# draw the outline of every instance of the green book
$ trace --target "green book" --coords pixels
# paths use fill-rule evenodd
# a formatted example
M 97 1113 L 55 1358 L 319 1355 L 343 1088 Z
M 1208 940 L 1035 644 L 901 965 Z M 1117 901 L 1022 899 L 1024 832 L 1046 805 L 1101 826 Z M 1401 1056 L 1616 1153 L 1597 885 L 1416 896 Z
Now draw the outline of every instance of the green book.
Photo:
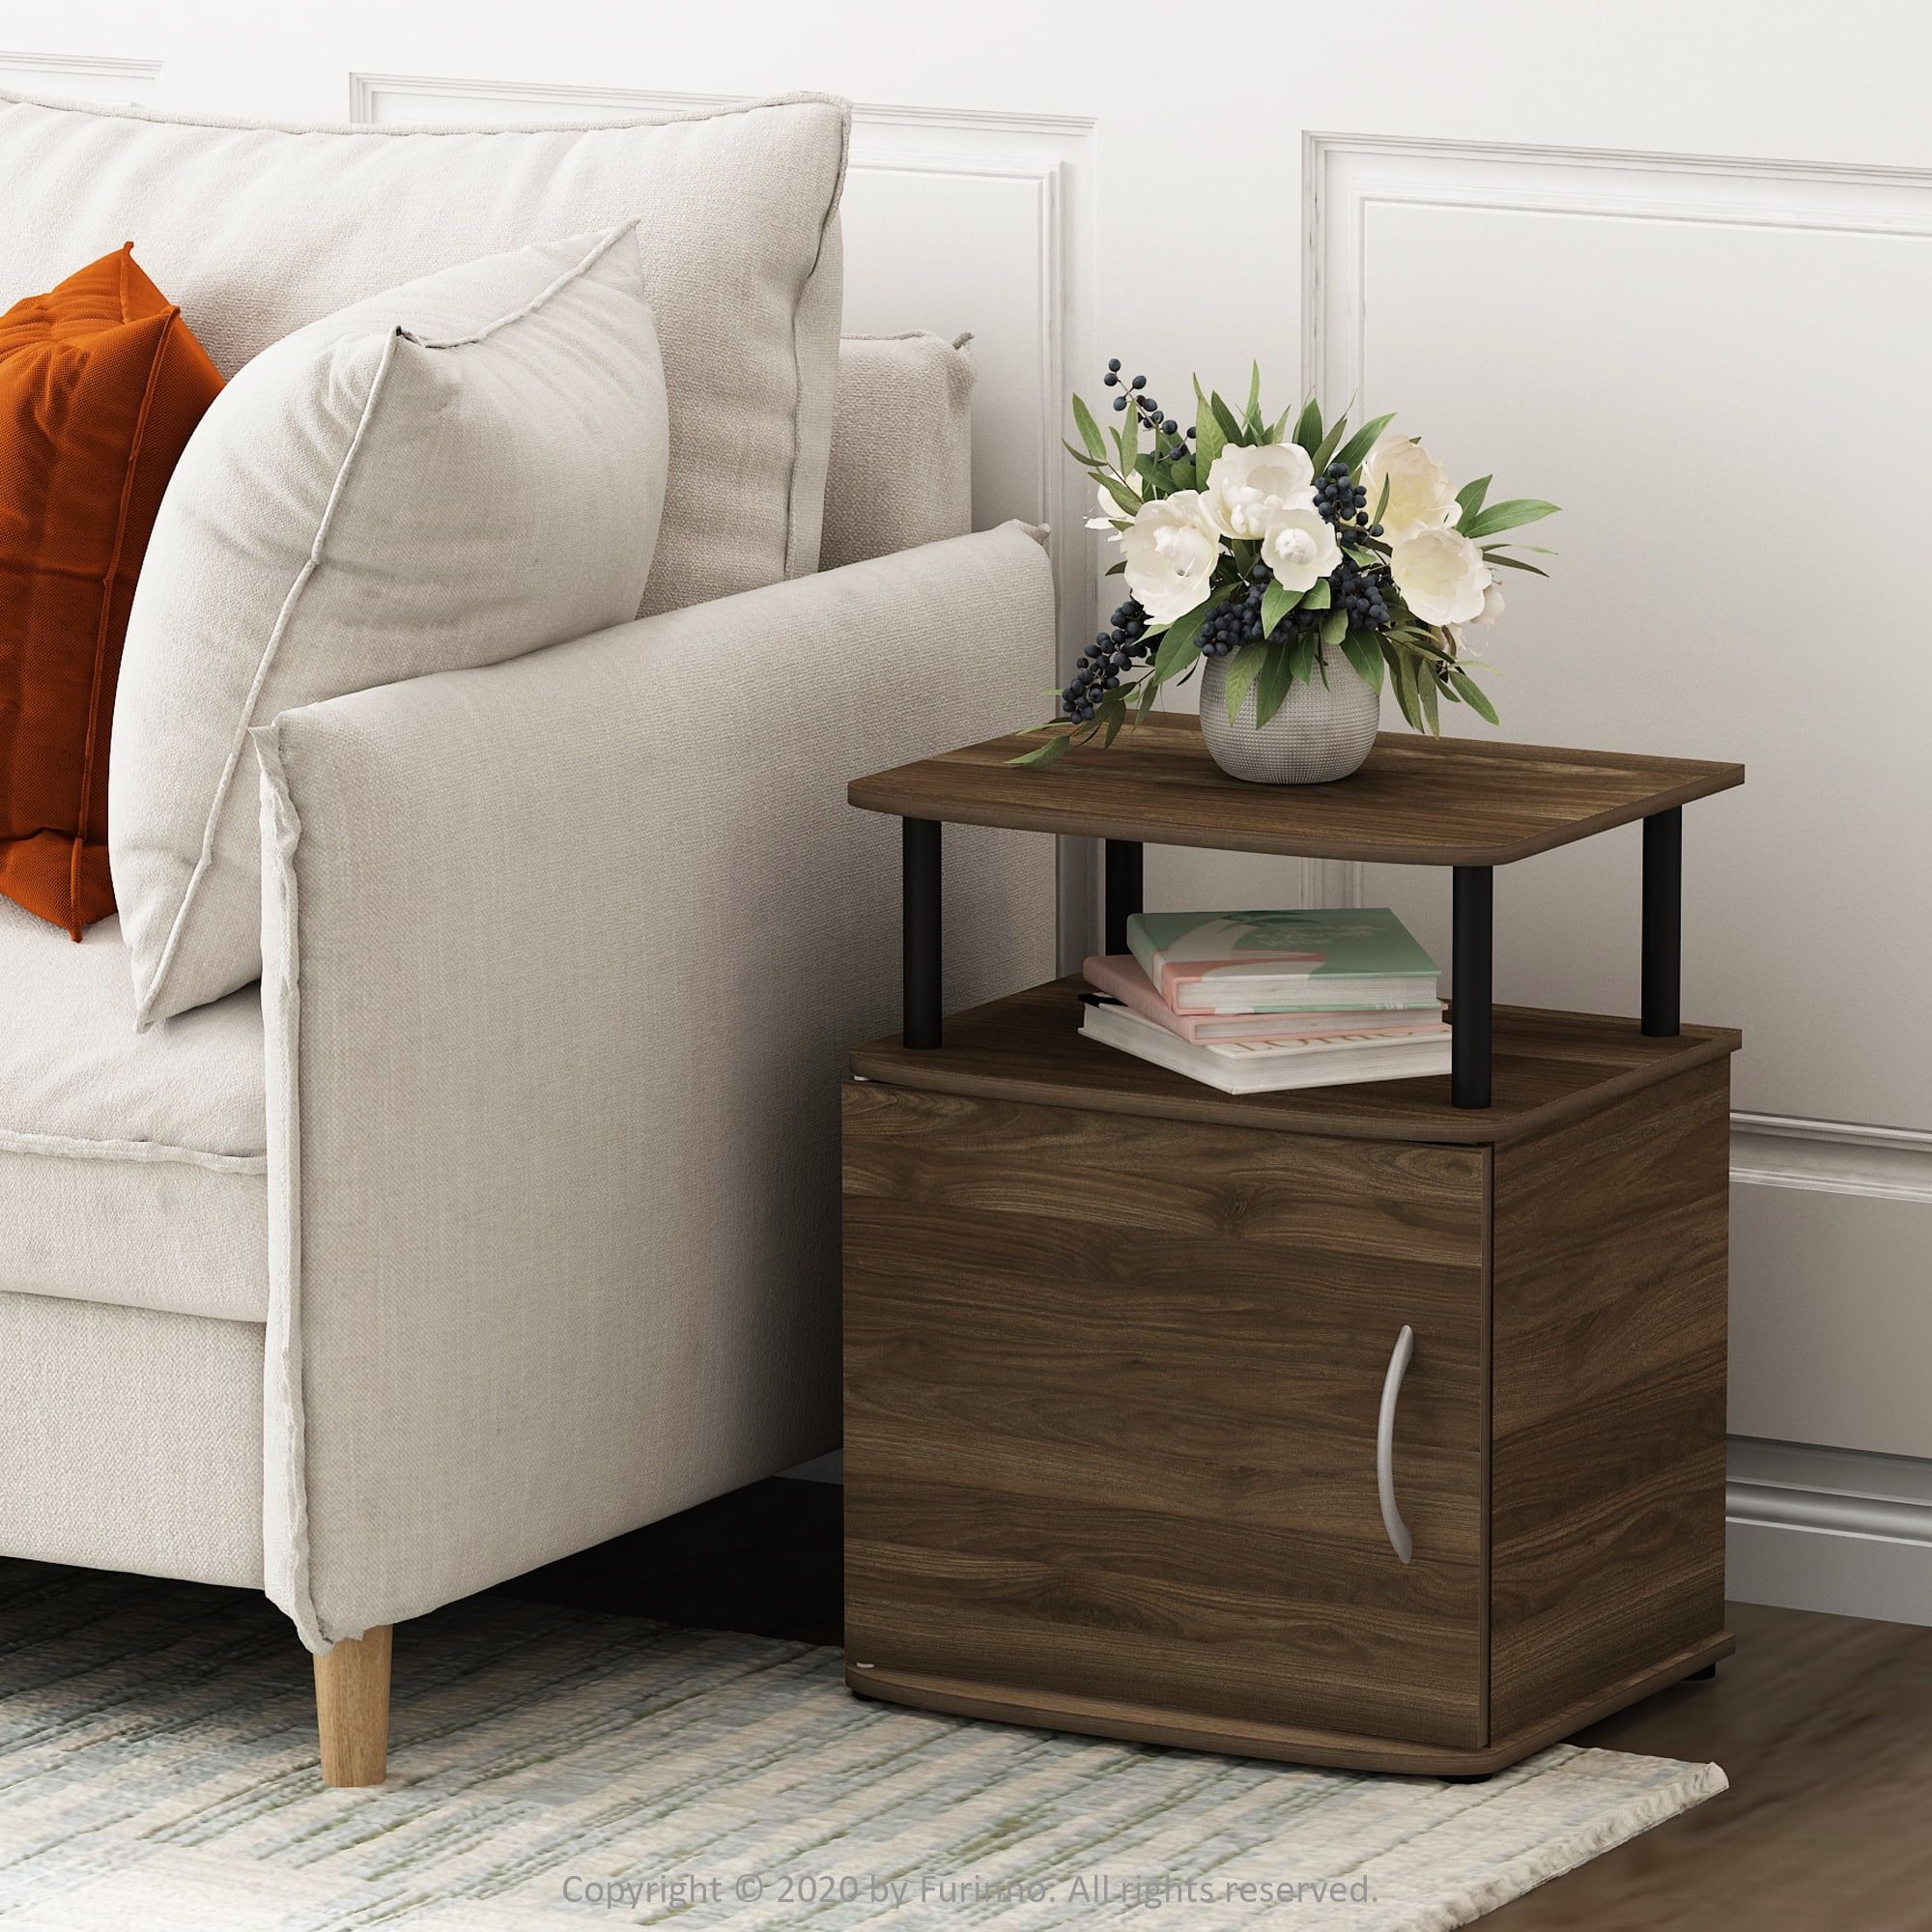
M 1430 1007 L 1437 1003 L 1437 966 L 1388 908 L 1318 909 L 1136 914 L 1127 921 L 1127 939 L 1134 957 L 1175 1013 L 1225 1014 L 1382 1009 Z

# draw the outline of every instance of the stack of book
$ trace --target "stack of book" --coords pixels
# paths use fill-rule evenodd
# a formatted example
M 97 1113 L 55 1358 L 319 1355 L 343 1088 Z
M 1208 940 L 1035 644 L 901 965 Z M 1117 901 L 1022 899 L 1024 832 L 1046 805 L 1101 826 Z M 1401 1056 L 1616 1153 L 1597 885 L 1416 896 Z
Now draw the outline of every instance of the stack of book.
M 1082 1034 L 1231 1094 L 1251 1094 L 1449 1072 L 1451 1029 L 1442 1020 L 1437 967 L 1386 907 L 1322 910 L 1138 914 L 1126 923 L 1130 954 L 1090 957 L 1083 970 L 1094 993 L 1086 998 Z

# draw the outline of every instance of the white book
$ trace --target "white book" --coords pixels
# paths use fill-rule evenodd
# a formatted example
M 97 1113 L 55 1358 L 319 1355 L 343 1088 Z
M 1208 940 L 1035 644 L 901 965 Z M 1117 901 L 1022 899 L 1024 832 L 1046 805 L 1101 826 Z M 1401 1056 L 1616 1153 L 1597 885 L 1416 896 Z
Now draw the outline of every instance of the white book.
M 1193 1043 L 1116 1004 L 1096 1003 L 1086 1006 L 1081 1034 L 1230 1094 L 1244 1094 L 1449 1073 L 1452 1042 L 1448 1033 L 1421 1038 L 1400 1035 L 1325 1035 L 1314 1037 L 1290 1035 L 1271 1039 Z

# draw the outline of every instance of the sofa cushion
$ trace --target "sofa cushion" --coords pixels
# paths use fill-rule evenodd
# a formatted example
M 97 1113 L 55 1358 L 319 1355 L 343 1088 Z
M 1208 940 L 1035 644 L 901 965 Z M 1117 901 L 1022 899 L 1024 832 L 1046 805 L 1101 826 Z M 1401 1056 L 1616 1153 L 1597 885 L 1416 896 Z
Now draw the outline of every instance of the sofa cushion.
M 5 989 L 0 1052 L 0 1293 L 25 1293 L 260 1321 L 267 1311 L 266 1114 L 260 999 L 253 987 L 142 1034 L 133 1030 L 130 975 L 116 918 L 93 924 L 78 945 L 18 907 L 0 899 L 0 989 Z
M 213 365 L 175 308 L 122 247 L 38 295 L 24 293 L 0 320 L 0 894 L 78 935 L 114 908 L 105 834 L 109 724 L 127 619 L 147 539 L 181 450 L 222 384 Z
M 832 425 L 841 283 L 837 219 L 849 117 L 843 101 L 801 96 L 662 121 L 505 129 L 266 127 L 169 118 L 137 109 L 41 102 L 0 93 L 0 259 L 21 289 L 41 286 L 131 236 L 148 270 L 181 306 L 224 377 L 292 330 L 373 293 L 486 254 L 636 218 L 671 400 L 672 479 L 646 609 L 665 610 L 814 569 Z
M 666 388 L 630 224 L 616 230 L 541 243 L 443 270 L 309 325 L 254 358 L 213 405 L 182 461 L 157 520 L 130 618 L 116 714 L 109 823 L 114 883 L 133 969 L 138 1025 L 185 1011 L 243 986 L 261 974 L 259 827 L 248 729 L 290 708 L 432 672 L 490 664 L 630 619 L 650 570 L 668 467 Z
M 840 343 L 836 425 L 827 489 L 821 560 L 828 569 L 966 534 L 972 527 L 971 411 L 974 372 L 964 335 L 952 342 L 922 331 L 899 335 L 845 337 Z

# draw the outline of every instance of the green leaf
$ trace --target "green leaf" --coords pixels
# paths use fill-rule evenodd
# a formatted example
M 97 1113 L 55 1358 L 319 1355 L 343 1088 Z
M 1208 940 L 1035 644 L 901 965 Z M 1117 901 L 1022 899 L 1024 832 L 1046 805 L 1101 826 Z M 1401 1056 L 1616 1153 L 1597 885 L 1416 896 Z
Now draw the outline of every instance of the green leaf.
M 1383 479 L 1375 509 L 1371 514 L 1371 526 L 1381 525 L 1391 491 L 1392 479 L 1385 475 Z
M 1131 406 L 1122 414 L 1122 424 L 1117 434 L 1121 459 L 1120 466 L 1122 475 L 1136 469 L 1138 457 L 1139 411 Z
M 1499 718 L 1488 697 L 1465 673 L 1459 668 L 1452 668 L 1448 674 L 1450 685 L 1465 704 L 1492 725 L 1499 725 Z
M 1111 564 L 1103 574 L 1109 576 L 1124 573 L 1125 566 L 1123 559 Z
M 1416 678 L 1419 700 L 1429 733 L 1435 736 L 1440 736 L 1438 701 L 1438 679 L 1431 672 L 1420 672 Z
M 1064 733 L 1051 739 L 1037 749 L 1007 760 L 1008 765 L 1024 766 L 1044 766 L 1054 762 L 1065 753 L 1069 745 L 1071 733 Z
M 1236 723 L 1242 704 L 1263 668 L 1265 656 L 1264 647 L 1249 644 L 1236 651 L 1229 663 L 1224 682 L 1228 719 L 1231 724 Z
M 1220 598 L 1210 597 L 1174 621 L 1163 636 L 1155 655 L 1152 680 L 1157 686 L 1185 668 L 1194 658 L 1193 641 Z
M 1548 579 L 1548 573 L 1538 566 L 1503 554 L 1496 550 L 1486 549 L 1483 554 L 1487 561 L 1492 565 L 1515 569 Z
M 1257 688 L 1257 726 L 1264 724 L 1277 713 L 1293 683 L 1291 647 L 1287 639 L 1277 637 L 1263 647 L 1264 660 Z
M 1301 594 L 1290 591 L 1276 580 L 1270 579 L 1264 592 L 1262 611 L 1264 637 L 1271 637 L 1280 621 L 1302 601 Z
M 1143 506 L 1143 497 L 1136 496 L 1123 482 L 1111 474 L 1102 471 L 1097 477 L 1100 487 L 1107 492 L 1129 519 L 1136 517 Z
M 1226 441 L 1240 444 L 1247 440 L 1244 430 L 1233 412 L 1217 392 L 1209 397 L 1209 409 L 1224 434 Z
M 1487 475 L 1466 485 L 1456 495 L 1461 510 L 1458 526 L 1466 536 L 1471 522 L 1481 510 L 1492 477 Z
M 1290 648 L 1290 666 L 1292 677 L 1298 681 L 1312 682 L 1319 649 L 1315 637 L 1305 632 L 1298 635 L 1293 641 Z
M 1264 442 L 1278 443 L 1283 440 L 1294 412 L 1293 405 L 1290 404 L 1275 420 L 1263 439 Z
M 1311 610 L 1326 610 L 1330 608 L 1332 591 L 1329 581 L 1321 578 L 1301 597 L 1302 607 Z
M 1205 480 L 1225 444 L 1226 438 L 1220 424 L 1202 390 L 1197 377 L 1194 385 L 1196 400 L 1196 418 L 1195 464 L 1198 476 Z
M 1252 361 L 1251 366 L 1251 377 L 1243 422 L 1259 436 L 1263 426 L 1260 412 L 1260 400 L 1262 384 L 1258 361 Z
M 1349 628 L 1349 616 L 1347 611 L 1340 609 L 1331 609 L 1324 617 L 1320 627 L 1321 641 L 1325 645 L 1339 644 Z
M 1293 440 L 1311 455 L 1322 439 L 1322 424 L 1319 404 L 1315 396 L 1310 395 L 1303 407 L 1293 433 Z
M 1072 414 L 1089 456 L 1096 463 L 1104 463 L 1106 459 L 1106 443 L 1089 407 L 1079 395 L 1075 394 L 1071 400 Z
M 1384 654 L 1392 674 L 1392 687 L 1405 721 L 1417 731 L 1423 728 L 1414 690 L 1413 660 L 1408 654 L 1393 644 L 1384 644 Z
M 1475 539 L 1539 520 L 1556 512 L 1559 506 L 1538 499 L 1511 499 L 1488 506 L 1461 530 L 1464 536 Z
M 1393 412 L 1377 417 L 1363 424 L 1341 449 L 1337 459 L 1346 463 L 1351 473 L 1357 470 L 1368 452 L 1393 418 Z
M 1136 471 L 1144 481 L 1144 496 L 1156 485 L 1156 461 L 1151 453 L 1140 455 L 1135 466 Z
M 1342 640 L 1342 650 L 1362 680 L 1378 694 L 1382 688 L 1385 669 L 1378 637 L 1372 632 L 1350 631 Z
M 1321 473 L 1332 459 L 1335 451 L 1346 432 L 1348 419 L 1346 412 L 1329 425 L 1318 447 L 1312 453 L 1312 466 L 1318 476 Z
M 1102 750 L 1111 747 L 1125 721 L 1127 693 L 1118 690 L 1107 695 L 1101 706 L 1102 735 Z

